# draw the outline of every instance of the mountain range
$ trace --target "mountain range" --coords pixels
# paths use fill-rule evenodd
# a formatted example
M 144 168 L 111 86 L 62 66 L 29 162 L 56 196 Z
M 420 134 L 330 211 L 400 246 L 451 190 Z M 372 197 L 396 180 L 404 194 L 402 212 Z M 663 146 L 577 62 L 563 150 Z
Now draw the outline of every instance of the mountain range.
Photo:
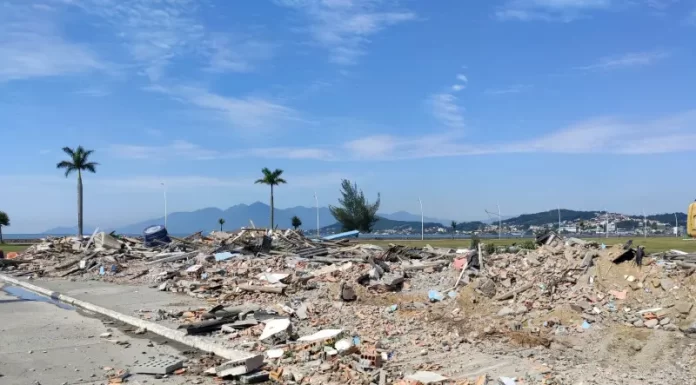
M 167 226 L 171 234 L 188 234 L 200 231 L 206 232 L 219 228 L 218 220 L 222 217 L 225 221 L 223 229 L 232 230 L 250 226 L 252 221 L 256 227 L 268 227 L 270 223 L 270 206 L 261 202 L 256 202 L 250 205 L 240 204 L 224 210 L 217 208 L 206 208 L 189 212 L 175 212 L 168 215 Z M 297 216 L 302 220 L 304 229 L 316 229 L 317 208 L 297 206 L 290 208 L 274 210 L 275 223 L 282 228 L 290 227 L 292 217 Z M 382 219 L 374 226 L 377 231 L 390 229 L 409 228 L 418 229 L 420 225 L 421 215 L 400 211 L 391 214 L 383 213 L 377 215 Z M 558 210 L 550 210 L 544 212 L 520 215 L 516 217 L 503 219 L 503 224 L 521 226 L 538 226 L 558 222 Z M 141 234 L 144 228 L 156 224 L 164 224 L 164 217 L 159 217 L 116 228 L 100 228 L 104 231 L 115 231 L 121 234 Z M 340 231 L 340 226 L 326 207 L 319 207 L 319 226 L 326 231 Z M 562 221 L 588 220 L 596 217 L 600 211 L 580 211 L 561 209 L 561 217 Z M 457 229 L 463 231 L 471 231 L 479 229 L 485 224 L 481 221 L 459 222 Z M 425 217 L 425 227 L 449 227 L 452 221 Z M 76 227 L 58 227 L 47 230 L 43 234 L 76 234 Z M 649 215 L 648 219 L 672 223 L 675 213 L 669 214 Z M 686 222 L 686 213 L 676 213 L 680 224 Z M 89 234 L 94 230 L 94 226 L 85 226 L 84 232 Z

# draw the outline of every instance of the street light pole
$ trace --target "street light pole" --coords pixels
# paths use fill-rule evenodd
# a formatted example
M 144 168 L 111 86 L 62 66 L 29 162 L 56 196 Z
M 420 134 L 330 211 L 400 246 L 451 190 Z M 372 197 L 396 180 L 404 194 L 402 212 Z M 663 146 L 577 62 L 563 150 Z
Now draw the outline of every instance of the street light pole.
M 424 216 L 422 202 L 420 197 L 418 198 L 419 202 L 421 211 L 421 240 L 424 240 Z
M 319 215 L 319 211 L 318 198 L 316 192 L 314 194 L 316 208 L 316 212 L 317 218 L 316 217 L 317 227 L 317 238 L 321 237 L 320 236 L 320 228 Z
M 647 221 L 645 211 L 643 208 L 644 222 L 644 238 L 647 238 L 647 229 L 646 225 Z
M 167 217 L 168 213 L 167 206 L 167 193 L 166 186 L 164 182 L 161 182 L 162 187 L 163 185 L 164 204 L 164 226 L 166 229 L 167 225 Z
M 678 233 L 678 219 L 676 211 L 675 213 L 675 237 L 679 238 L 677 237 L 679 236 Z
M 560 204 L 558 207 L 558 233 L 561 234 L 561 219 Z
M 497 203 L 498 212 L 499 222 L 499 239 L 503 238 L 502 237 L 502 218 L 501 214 L 500 207 L 499 203 Z

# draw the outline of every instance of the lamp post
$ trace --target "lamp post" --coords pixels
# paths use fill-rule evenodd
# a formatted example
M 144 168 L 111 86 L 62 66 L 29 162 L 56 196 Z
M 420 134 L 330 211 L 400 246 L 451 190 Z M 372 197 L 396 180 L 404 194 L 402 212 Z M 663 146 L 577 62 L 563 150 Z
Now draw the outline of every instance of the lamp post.
M 166 229 L 167 225 L 167 193 L 166 186 L 164 182 L 161 182 L 162 187 L 163 186 L 164 206 L 164 226 Z
M 422 202 L 421 198 L 420 197 L 418 198 L 419 202 L 421 211 L 421 240 L 424 240 L 424 216 Z
M 316 210 L 316 218 L 317 234 L 317 238 L 321 237 L 320 236 L 320 231 L 319 212 L 318 197 L 316 193 L 316 191 L 314 194 Z

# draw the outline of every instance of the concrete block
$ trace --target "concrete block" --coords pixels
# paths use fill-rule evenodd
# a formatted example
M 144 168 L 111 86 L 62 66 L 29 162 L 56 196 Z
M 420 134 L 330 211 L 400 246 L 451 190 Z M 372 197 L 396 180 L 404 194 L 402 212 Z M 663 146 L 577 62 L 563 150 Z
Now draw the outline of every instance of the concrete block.
M 216 367 L 216 374 L 221 377 L 233 375 L 237 376 L 251 372 L 263 366 L 264 362 L 264 358 L 263 354 L 251 354 L 251 355 L 237 359 L 228 361 Z M 221 375 L 223 372 L 231 374 Z
M 141 374 L 165 375 L 183 367 L 184 360 L 172 357 L 165 357 L 163 358 L 159 358 L 153 359 L 141 364 L 137 365 L 133 368 L 133 372 Z

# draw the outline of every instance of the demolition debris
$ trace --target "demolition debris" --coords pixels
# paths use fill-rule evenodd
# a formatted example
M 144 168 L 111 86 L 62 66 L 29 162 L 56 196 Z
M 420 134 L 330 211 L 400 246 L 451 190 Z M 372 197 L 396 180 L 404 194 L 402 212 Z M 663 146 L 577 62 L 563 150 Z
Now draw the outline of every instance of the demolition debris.
M 436 353 L 465 352 L 486 341 L 519 347 L 547 349 L 554 343 L 566 345 L 565 339 L 612 328 L 626 327 L 696 334 L 692 302 L 688 300 L 691 287 L 690 277 L 696 269 L 696 255 L 675 251 L 646 256 L 643 248 L 629 243 L 612 247 L 552 233 L 539 237 L 535 250 L 512 247 L 489 255 L 478 249 L 418 248 L 393 245 L 384 248 L 348 240 L 316 240 L 292 230 L 245 229 L 235 233 L 219 232 L 193 234 L 184 238 L 172 237 L 159 227 L 139 238 L 97 232 L 88 239 L 48 238 L 0 266 L 11 275 L 41 278 L 97 279 L 124 285 L 139 284 L 200 299 L 202 307 L 183 311 L 145 310 L 139 315 L 176 321 L 187 335 L 216 337 L 258 353 L 250 361 L 217 363 L 204 371 L 219 378 L 233 378 L 245 383 L 268 380 L 281 383 L 422 384 L 495 384 L 485 374 L 458 378 L 453 368 L 439 364 Z M 551 369 L 525 375 L 525 383 L 558 384 Z M 513 373 L 499 373 L 500 383 L 515 383 Z M 174 366 L 152 364 L 170 372 Z

